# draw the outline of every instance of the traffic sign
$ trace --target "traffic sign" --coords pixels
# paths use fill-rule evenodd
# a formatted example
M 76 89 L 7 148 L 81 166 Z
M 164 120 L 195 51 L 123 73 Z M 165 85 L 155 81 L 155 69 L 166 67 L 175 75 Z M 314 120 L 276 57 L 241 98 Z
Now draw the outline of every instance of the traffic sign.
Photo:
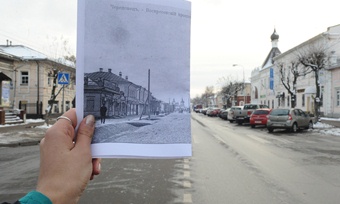
M 59 72 L 58 75 L 58 84 L 64 85 L 68 85 L 69 84 L 70 74 L 68 73 L 63 72 Z

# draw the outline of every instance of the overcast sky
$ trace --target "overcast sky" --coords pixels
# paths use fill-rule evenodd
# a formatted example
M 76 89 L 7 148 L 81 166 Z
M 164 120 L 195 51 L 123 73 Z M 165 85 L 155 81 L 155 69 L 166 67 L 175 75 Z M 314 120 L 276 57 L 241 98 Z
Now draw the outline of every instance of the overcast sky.
M 271 48 L 270 37 L 275 27 L 280 37 L 278 47 L 283 52 L 327 30 L 328 27 L 340 24 L 340 12 L 336 1 L 332 0 L 315 1 L 299 0 L 247 0 L 239 1 L 217 0 L 191 0 L 192 4 L 191 45 L 191 97 L 202 94 L 207 86 L 219 87 L 218 78 L 231 76 L 242 81 L 244 68 L 246 80 L 250 77 L 250 72 L 255 68 L 261 66 Z M 77 2 L 73 0 L 0 0 L 0 44 L 6 44 L 6 39 L 11 40 L 14 45 L 22 44 L 51 55 L 56 55 L 56 44 L 62 47 L 60 39 L 67 40 L 69 49 L 72 53 L 76 54 L 76 10 Z M 232 64 L 241 65 L 233 68 Z

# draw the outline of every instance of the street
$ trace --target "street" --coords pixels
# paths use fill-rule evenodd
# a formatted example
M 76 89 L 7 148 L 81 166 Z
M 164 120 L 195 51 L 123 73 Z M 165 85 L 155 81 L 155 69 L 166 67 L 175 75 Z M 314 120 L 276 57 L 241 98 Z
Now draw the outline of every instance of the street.
M 340 137 L 322 134 L 312 130 L 295 133 L 280 131 L 269 134 L 265 128 L 257 128 L 253 129 L 246 125 L 240 126 L 217 118 L 208 117 L 201 114 L 191 113 L 193 157 L 181 159 L 104 159 L 102 165 L 102 173 L 90 182 L 79 203 L 156 203 L 196 203 L 200 204 L 211 203 L 316 203 L 337 203 L 340 199 Z M 14 201 L 35 187 L 37 179 L 39 162 L 39 146 L 0 147 L 0 167 L 1 171 L 0 180 L 0 201 Z

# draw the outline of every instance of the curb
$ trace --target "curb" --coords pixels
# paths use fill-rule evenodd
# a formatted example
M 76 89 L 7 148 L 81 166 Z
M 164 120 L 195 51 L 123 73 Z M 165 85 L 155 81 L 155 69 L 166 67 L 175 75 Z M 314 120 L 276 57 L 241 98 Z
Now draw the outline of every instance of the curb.
M 40 144 L 40 139 L 38 140 L 37 138 L 37 140 L 21 141 L 6 143 L 0 143 L 0 147 L 12 147 L 27 146 L 32 146 Z
M 28 123 L 13 125 L 6 126 L 0 127 L 0 132 L 5 131 L 11 130 L 15 128 L 33 128 L 37 126 L 40 126 L 45 124 L 45 122 L 35 122 L 31 123 Z
M 334 126 L 334 127 L 339 128 L 340 128 L 340 121 L 336 120 L 327 120 L 321 119 L 320 122 L 323 123 Z

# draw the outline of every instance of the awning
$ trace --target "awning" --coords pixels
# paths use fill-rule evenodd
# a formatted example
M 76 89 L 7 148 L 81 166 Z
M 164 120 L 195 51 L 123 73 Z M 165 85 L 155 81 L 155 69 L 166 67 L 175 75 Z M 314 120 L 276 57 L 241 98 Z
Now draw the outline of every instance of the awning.
M 310 86 L 306 88 L 304 92 L 306 94 L 316 94 L 316 87 L 314 86 Z
M 0 73 L 0 81 L 12 81 L 12 79 L 8 77 L 8 76 L 1 72 Z

